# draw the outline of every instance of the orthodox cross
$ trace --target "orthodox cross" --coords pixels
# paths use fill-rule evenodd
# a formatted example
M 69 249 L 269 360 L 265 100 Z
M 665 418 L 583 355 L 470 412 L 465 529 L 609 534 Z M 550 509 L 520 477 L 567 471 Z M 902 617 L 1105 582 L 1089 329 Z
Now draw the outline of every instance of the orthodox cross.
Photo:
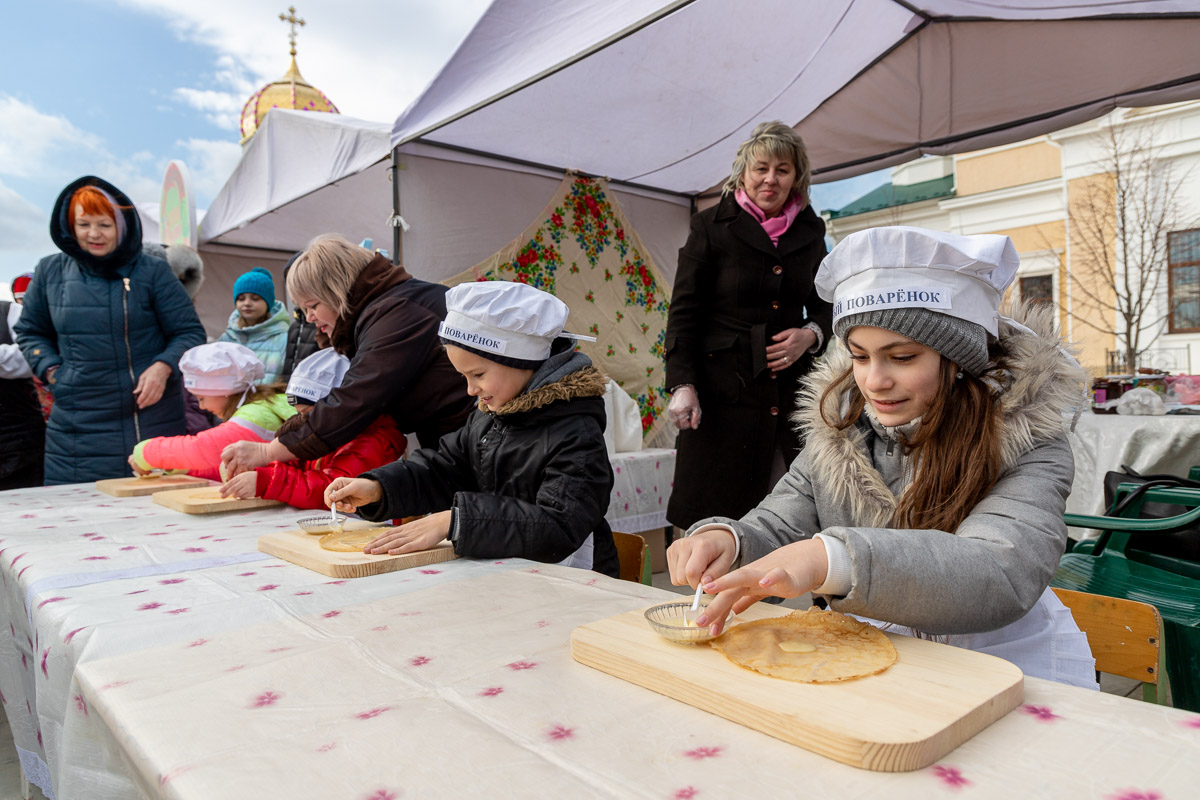
M 301 18 L 297 18 L 295 14 L 296 10 L 294 6 L 289 6 L 287 15 L 280 13 L 278 18 L 282 21 L 289 23 L 290 30 L 289 39 L 291 48 L 290 55 L 294 57 L 296 54 L 295 46 L 296 42 L 297 25 L 303 27 L 307 22 Z

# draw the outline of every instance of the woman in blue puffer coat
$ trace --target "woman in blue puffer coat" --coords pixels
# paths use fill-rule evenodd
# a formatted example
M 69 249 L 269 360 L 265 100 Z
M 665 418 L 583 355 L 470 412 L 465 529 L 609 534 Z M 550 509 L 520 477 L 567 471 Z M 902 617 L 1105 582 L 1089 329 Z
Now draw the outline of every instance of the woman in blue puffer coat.
M 46 434 L 45 481 L 48 485 L 89 481 L 129 475 L 128 455 L 141 439 L 186 434 L 178 361 L 185 350 L 205 342 L 205 333 L 187 293 L 166 262 L 143 253 L 140 221 L 129 197 L 104 180 L 86 175 L 63 189 L 51 214 L 50 236 L 62 252 L 41 259 L 25 296 L 22 317 L 15 328 L 19 345 L 34 374 L 47 385 L 55 399 Z

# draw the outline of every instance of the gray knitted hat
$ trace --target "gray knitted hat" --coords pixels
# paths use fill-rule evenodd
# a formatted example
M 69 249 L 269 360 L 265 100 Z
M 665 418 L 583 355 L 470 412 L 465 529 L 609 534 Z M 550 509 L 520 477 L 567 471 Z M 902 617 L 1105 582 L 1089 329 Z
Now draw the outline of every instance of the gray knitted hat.
M 955 317 L 922 308 L 906 307 L 870 311 L 841 317 L 834 323 L 834 334 L 844 340 L 851 329 L 857 326 L 878 327 L 898 333 L 933 349 L 972 375 L 979 376 L 985 371 L 989 361 L 987 332 L 981 325 Z

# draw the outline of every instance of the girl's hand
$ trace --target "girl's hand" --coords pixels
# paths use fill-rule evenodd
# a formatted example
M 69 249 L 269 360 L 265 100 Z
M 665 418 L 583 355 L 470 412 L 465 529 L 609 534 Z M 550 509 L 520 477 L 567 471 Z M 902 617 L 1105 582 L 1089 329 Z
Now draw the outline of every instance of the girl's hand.
M 769 368 L 774 372 L 778 372 L 795 364 L 816 342 L 816 334 L 809 328 L 790 328 L 772 336 L 773 344 L 766 347 L 766 355 Z
M 809 539 L 784 546 L 748 565 L 703 585 L 705 593 L 716 596 L 696 621 L 699 626 L 710 625 L 713 635 L 721 634 L 728 612 L 741 613 L 764 596 L 797 597 L 824 583 L 828 572 L 828 560 L 824 545 L 819 539 Z
M 149 473 L 151 470 L 142 469 L 137 462 L 135 457 L 132 453 L 127 460 L 132 469 L 135 476 L 141 476 Z
M 236 475 L 220 487 L 220 497 L 233 497 L 237 499 L 251 499 L 256 497 L 257 485 L 257 473 L 253 471 L 249 471 Z
M 452 517 L 452 512 L 448 510 L 429 515 L 384 532 L 366 545 L 364 552 L 370 554 L 385 554 L 394 555 L 431 549 L 447 537 L 449 533 Z
M 736 550 L 734 535 L 726 529 L 715 529 L 702 532 L 675 542 L 669 547 L 666 553 L 672 585 L 690 585 L 693 589 L 702 583 L 707 583 L 727 572 L 732 564 Z
M 140 375 L 136 386 L 133 391 L 138 408 L 143 409 L 153 405 L 159 401 L 163 394 L 167 380 L 171 373 L 171 367 L 160 361 L 156 361 L 144 371 Z
M 267 464 L 271 459 L 266 455 L 266 443 L 247 441 L 239 441 L 226 446 L 222 451 L 222 475 L 234 476 Z
M 338 510 L 352 512 L 361 506 L 378 502 L 382 499 L 382 488 L 380 483 L 371 479 L 339 477 L 333 480 L 326 488 L 324 494 L 324 500 L 326 507 L 336 501 Z

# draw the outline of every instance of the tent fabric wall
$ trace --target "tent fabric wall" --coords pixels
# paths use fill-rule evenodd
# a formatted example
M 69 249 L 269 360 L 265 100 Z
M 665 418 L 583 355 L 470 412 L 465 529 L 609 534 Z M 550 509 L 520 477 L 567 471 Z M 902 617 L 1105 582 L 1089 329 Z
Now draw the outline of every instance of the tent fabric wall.
M 868 172 L 930 152 L 957 152 L 1026 138 L 1101 115 L 1117 104 L 1140 106 L 1200 97 L 1194 42 L 1200 39 L 1200 2 L 1177 0 L 1026 0 L 1005 4 L 984 0 L 846 0 L 699 0 L 607 2 L 560 0 L 544 13 L 538 0 L 495 0 L 426 91 L 395 120 L 393 143 L 428 142 L 579 170 L 683 193 L 697 194 L 721 181 L 734 150 L 759 120 L 780 119 L 800 126 L 818 179 L 830 180 Z

